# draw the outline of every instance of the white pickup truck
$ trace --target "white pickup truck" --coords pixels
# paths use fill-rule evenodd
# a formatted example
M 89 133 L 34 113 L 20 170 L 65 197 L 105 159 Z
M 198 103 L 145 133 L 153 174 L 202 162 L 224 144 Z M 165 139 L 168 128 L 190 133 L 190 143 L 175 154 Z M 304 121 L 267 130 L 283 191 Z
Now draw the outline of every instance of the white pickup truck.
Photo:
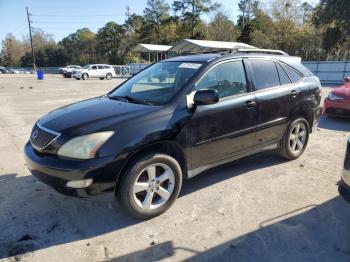
M 102 80 L 105 79 L 110 80 L 115 76 L 115 72 L 113 67 L 111 65 L 101 64 L 90 64 L 80 68 L 82 69 L 73 70 L 72 75 L 75 79 L 79 80 L 81 79 L 86 80 L 90 78 L 98 78 Z

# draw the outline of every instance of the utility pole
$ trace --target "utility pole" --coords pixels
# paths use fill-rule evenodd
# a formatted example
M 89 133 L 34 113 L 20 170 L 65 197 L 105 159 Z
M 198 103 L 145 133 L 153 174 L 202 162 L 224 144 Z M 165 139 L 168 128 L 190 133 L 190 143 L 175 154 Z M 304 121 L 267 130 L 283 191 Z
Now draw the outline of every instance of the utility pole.
M 32 32 L 31 23 L 30 16 L 31 14 L 29 12 L 28 7 L 26 7 L 27 17 L 29 30 L 30 40 L 31 47 L 32 57 L 33 65 L 35 72 L 36 70 L 35 58 L 34 51 L 32 37 Z

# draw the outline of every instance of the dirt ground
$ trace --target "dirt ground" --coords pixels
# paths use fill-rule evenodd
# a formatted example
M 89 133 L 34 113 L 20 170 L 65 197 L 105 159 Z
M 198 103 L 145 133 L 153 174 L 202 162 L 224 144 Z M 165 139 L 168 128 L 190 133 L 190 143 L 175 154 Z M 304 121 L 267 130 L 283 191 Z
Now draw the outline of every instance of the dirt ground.
M 143 222 L 132 219 L 120 209 L 112 194 L 88 199 L 76 199 L 60 195 L 31 176 L 24 163 L 23 147 L 28 139 L 32 126 L 38 118 L 53 109 L 73 102 L 103 94 L 118 84 L 121 80 L 97 80 L 79 81 L 48 75 L 44 81 L 37 81 L 33 75 L 0 75 L 0 260 L 35 261 L 235 261 L 350 261 L 350 206 L 338 194 L 336 185 L 341 173 L 346 142 L 350 128 L 350 121 L 323 117 L 318 128 L 311 136 L 307 151 L 297 160 L 289 162 L 267 152 L 242 159 L 204 173 L 184 183 L 180 197 L 169 211 L 159 217 Z M 324 96 L 329 92 L 330 88 L 323 88 Z

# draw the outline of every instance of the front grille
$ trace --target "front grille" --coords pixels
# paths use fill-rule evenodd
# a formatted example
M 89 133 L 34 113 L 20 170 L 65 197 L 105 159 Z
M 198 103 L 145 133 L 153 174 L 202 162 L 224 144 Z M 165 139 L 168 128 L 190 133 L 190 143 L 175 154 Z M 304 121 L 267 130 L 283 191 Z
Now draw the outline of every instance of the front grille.
M 37 123 L 33 128 L 30 139 L 30 141 L 32 145 L 35 149 L 42 150 L 44 149 L 54 141 L 60 134 L 56 132 L 50 130 L 41 126 Z

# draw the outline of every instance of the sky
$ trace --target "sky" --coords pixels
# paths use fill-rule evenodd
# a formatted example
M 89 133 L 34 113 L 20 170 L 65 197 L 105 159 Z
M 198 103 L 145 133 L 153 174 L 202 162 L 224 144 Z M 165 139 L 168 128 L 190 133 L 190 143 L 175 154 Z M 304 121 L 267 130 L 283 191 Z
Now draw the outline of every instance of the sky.
M 7 33 L 11 33 L 20 39 L 28 35 L 28 26 L 25 7 L 27 6 L 31 15 L 32 27 L 39 28 L 52 35 L 57 42 L 64 37 L 82 27 L 87 27 L 95 32 L 109 21 L 114 21 L 121 24 L 126 20 L 126 6 L 129 6 L 131 13 L 142 14 L 148 0 L 61 0 L 57 1 L 41 0 L 0 0 L 0 42 L 4 39 Z M 222 5 L 221 10 L 235 22 L 239 13 L 238 6 L 239 0 L 215 0 Z M 213 13 L 202 17 L 206 20 L 212 19 Z M 311 3 L 315 3 L 318 0 L 306 0 Z M 171 0 L 164 0 L 170 4 L 174 1 Z M 261 2 L 267 2 L 262 0 Z

